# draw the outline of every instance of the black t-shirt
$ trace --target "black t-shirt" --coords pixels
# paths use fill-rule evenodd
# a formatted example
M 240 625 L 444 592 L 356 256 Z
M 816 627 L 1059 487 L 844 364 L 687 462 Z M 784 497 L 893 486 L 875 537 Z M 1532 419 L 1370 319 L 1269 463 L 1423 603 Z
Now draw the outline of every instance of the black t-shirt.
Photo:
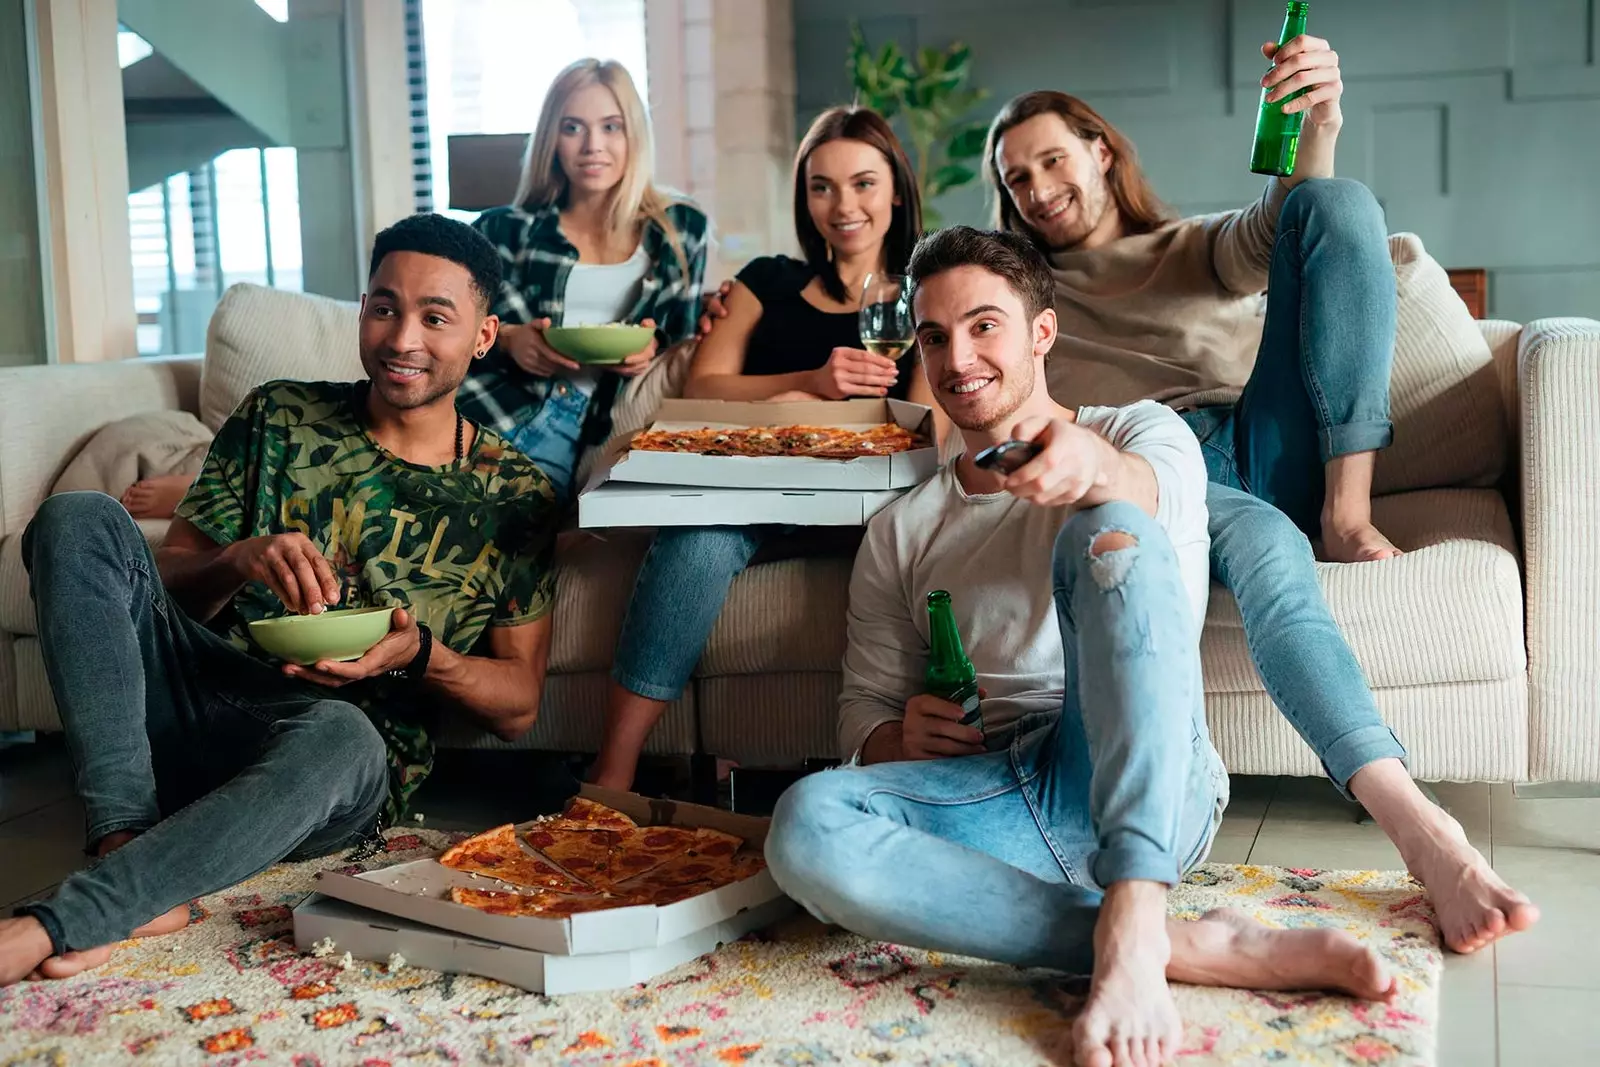
M 801 292 L 816 275 L 805 262 L 780 255 L 759 258 L 748 263 L 736 276 L 762 304 L 762 315 L 748 341 L 742 373 L 749 375 L 773 375 L 811 371 L 825 364 L 835 347 L 861 348 L 857 312 L 826 312 L 805 299 Z M 898 360 L 899 377 L 889 394 L 892 398 L 905 399 L 914 373 L 919 373 L 911 350 Z

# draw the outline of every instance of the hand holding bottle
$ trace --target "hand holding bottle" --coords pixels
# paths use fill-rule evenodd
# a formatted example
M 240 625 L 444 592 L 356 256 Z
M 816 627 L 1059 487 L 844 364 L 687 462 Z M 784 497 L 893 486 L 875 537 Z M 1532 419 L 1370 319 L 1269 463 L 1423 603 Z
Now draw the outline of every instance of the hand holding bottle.
M 921 694 L 911 698 L 906 705 L 901 738 L 903 758 L 909 760 L 923 760 L 975 755 L 984 753 L 983 732 L 974 726 L 962 725 L 961 721 L 967 713 L 962 706 L 929 694 Z
M 1306 112 L 1306 120 L 1318 126 L 1342 120 L 1341 99 L 1343 87 L 1338 56 L 1326 40 L 1303 33 L 1281 44 L 1267 43 L 1262 46 L 1262 54 L 1274 63 L 1262 80 L 1266 103 L 1280 102 L 1292 94 L 1301 94 L 1281 107 L 1285 115 Z

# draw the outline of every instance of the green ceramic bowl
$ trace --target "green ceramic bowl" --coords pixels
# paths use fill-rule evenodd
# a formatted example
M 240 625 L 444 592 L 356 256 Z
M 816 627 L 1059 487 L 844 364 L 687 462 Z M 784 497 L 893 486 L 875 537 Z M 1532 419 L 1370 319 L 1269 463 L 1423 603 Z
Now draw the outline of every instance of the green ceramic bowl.
M 326 611 L 317 615 L 293 615 L 249 622 L 250 637 L 263 649 L 282 660 L 299 665 L 310 665 L 322 660 L 347 661 L 359 659 L 389 632 L 394 608 L 390 606 Z
M 617 364 L 645 349 L 655 332 L 650 327 L 627 325 L 552 327 L 545 330 L 544 336 L 549 345 L 558 352 L 579 363 L 601 365 Z

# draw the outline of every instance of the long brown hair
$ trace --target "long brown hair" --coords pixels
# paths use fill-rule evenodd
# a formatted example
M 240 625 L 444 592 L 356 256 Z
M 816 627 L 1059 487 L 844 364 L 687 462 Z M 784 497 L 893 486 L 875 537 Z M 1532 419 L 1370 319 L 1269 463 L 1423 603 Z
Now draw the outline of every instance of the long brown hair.
M 565 205 L 570 182 L 560 166 L 557 151 L 561 121 L 567 102 L 577 91 L 597 84 L 608 88 L 617 99 L 624 121 L 628 155 L 623 179 L 612 192 L 607 218 L 610 230 L 621 235 L 647 219 L 661 228 L 681 265 L 687 265 L 681 238 L 664 210 L 674 198 L 653 184 L 653 138 L 648 112 L 626 68 L 616 61 L 587 58 L 573 62 L 556 76 L 545 96 L 536 130 L 528 138 L 514 204 L 526 210 Z
M 985 144 L 985 177 L 994 201 L 996 227 L 1025 234 L 1039 244 L 1038 234 L 1026 224 L 1006 188 L 997 155 L 999 141 L 1006 132 L 1031 119 L 1046 114 L 1059 115 L 1074 134 L 1086 141 L 1103 140 L 1113 159 L 1105 177 L 1128 235 L 1152 232 L 1172 217 L 1169 211 L 1157 196 L 1138 164 L 1136 153 L 1130 140 L 1081 99 L 1059 91 L 1039 90 L 1016 96 L 1004 106 L 990 125 Z
M 875 148 L 889 161 L 893 185 L 899 204 L 895 206 L 885 241 L 885 267 L 888 273 L 904 274 L 923 226 L 919 191 L 906 152 L 886 120 L 872 109 L 856 107 L 832 107 L 818 116 L 801 141 L 794 160 L 794 220 L 797 237 L 807 263 L 818 276 L 829 296 L 843 303 L 850 298 L 830 256 L 827 242 L 812 220 L 808 206 L 805 168 L 811 154 L 819 147 L 834 140 L 856 140 Z

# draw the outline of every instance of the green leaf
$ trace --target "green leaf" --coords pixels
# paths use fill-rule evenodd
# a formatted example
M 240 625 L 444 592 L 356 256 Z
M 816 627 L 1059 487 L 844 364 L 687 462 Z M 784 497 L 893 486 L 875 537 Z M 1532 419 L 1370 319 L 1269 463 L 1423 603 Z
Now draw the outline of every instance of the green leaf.
M 905 114 L 910 140 L 917 146 L 928 146 L 938 139 L 937 123 L 934 117 L 926 109 L 908 108 Z
M 927 180 L 927 191 L 930 198 L 939 196 L 952 189 L 968 184 L 977 178 L 977 174 L 973 169 L 962 164 L 950 163 L 937 168 Z
M 971 55 L 970 47 L 960 43 L 955 43 L 949 50 L 943 64 L 944 69 L 965 78 Z
M 987 125 L 982 123 L 972 123 L 958 130 L 951 138 L 946 149 L 946 156 L 952 160 L 972 159 L 981 157 L 984 151 L 987 135 Z

